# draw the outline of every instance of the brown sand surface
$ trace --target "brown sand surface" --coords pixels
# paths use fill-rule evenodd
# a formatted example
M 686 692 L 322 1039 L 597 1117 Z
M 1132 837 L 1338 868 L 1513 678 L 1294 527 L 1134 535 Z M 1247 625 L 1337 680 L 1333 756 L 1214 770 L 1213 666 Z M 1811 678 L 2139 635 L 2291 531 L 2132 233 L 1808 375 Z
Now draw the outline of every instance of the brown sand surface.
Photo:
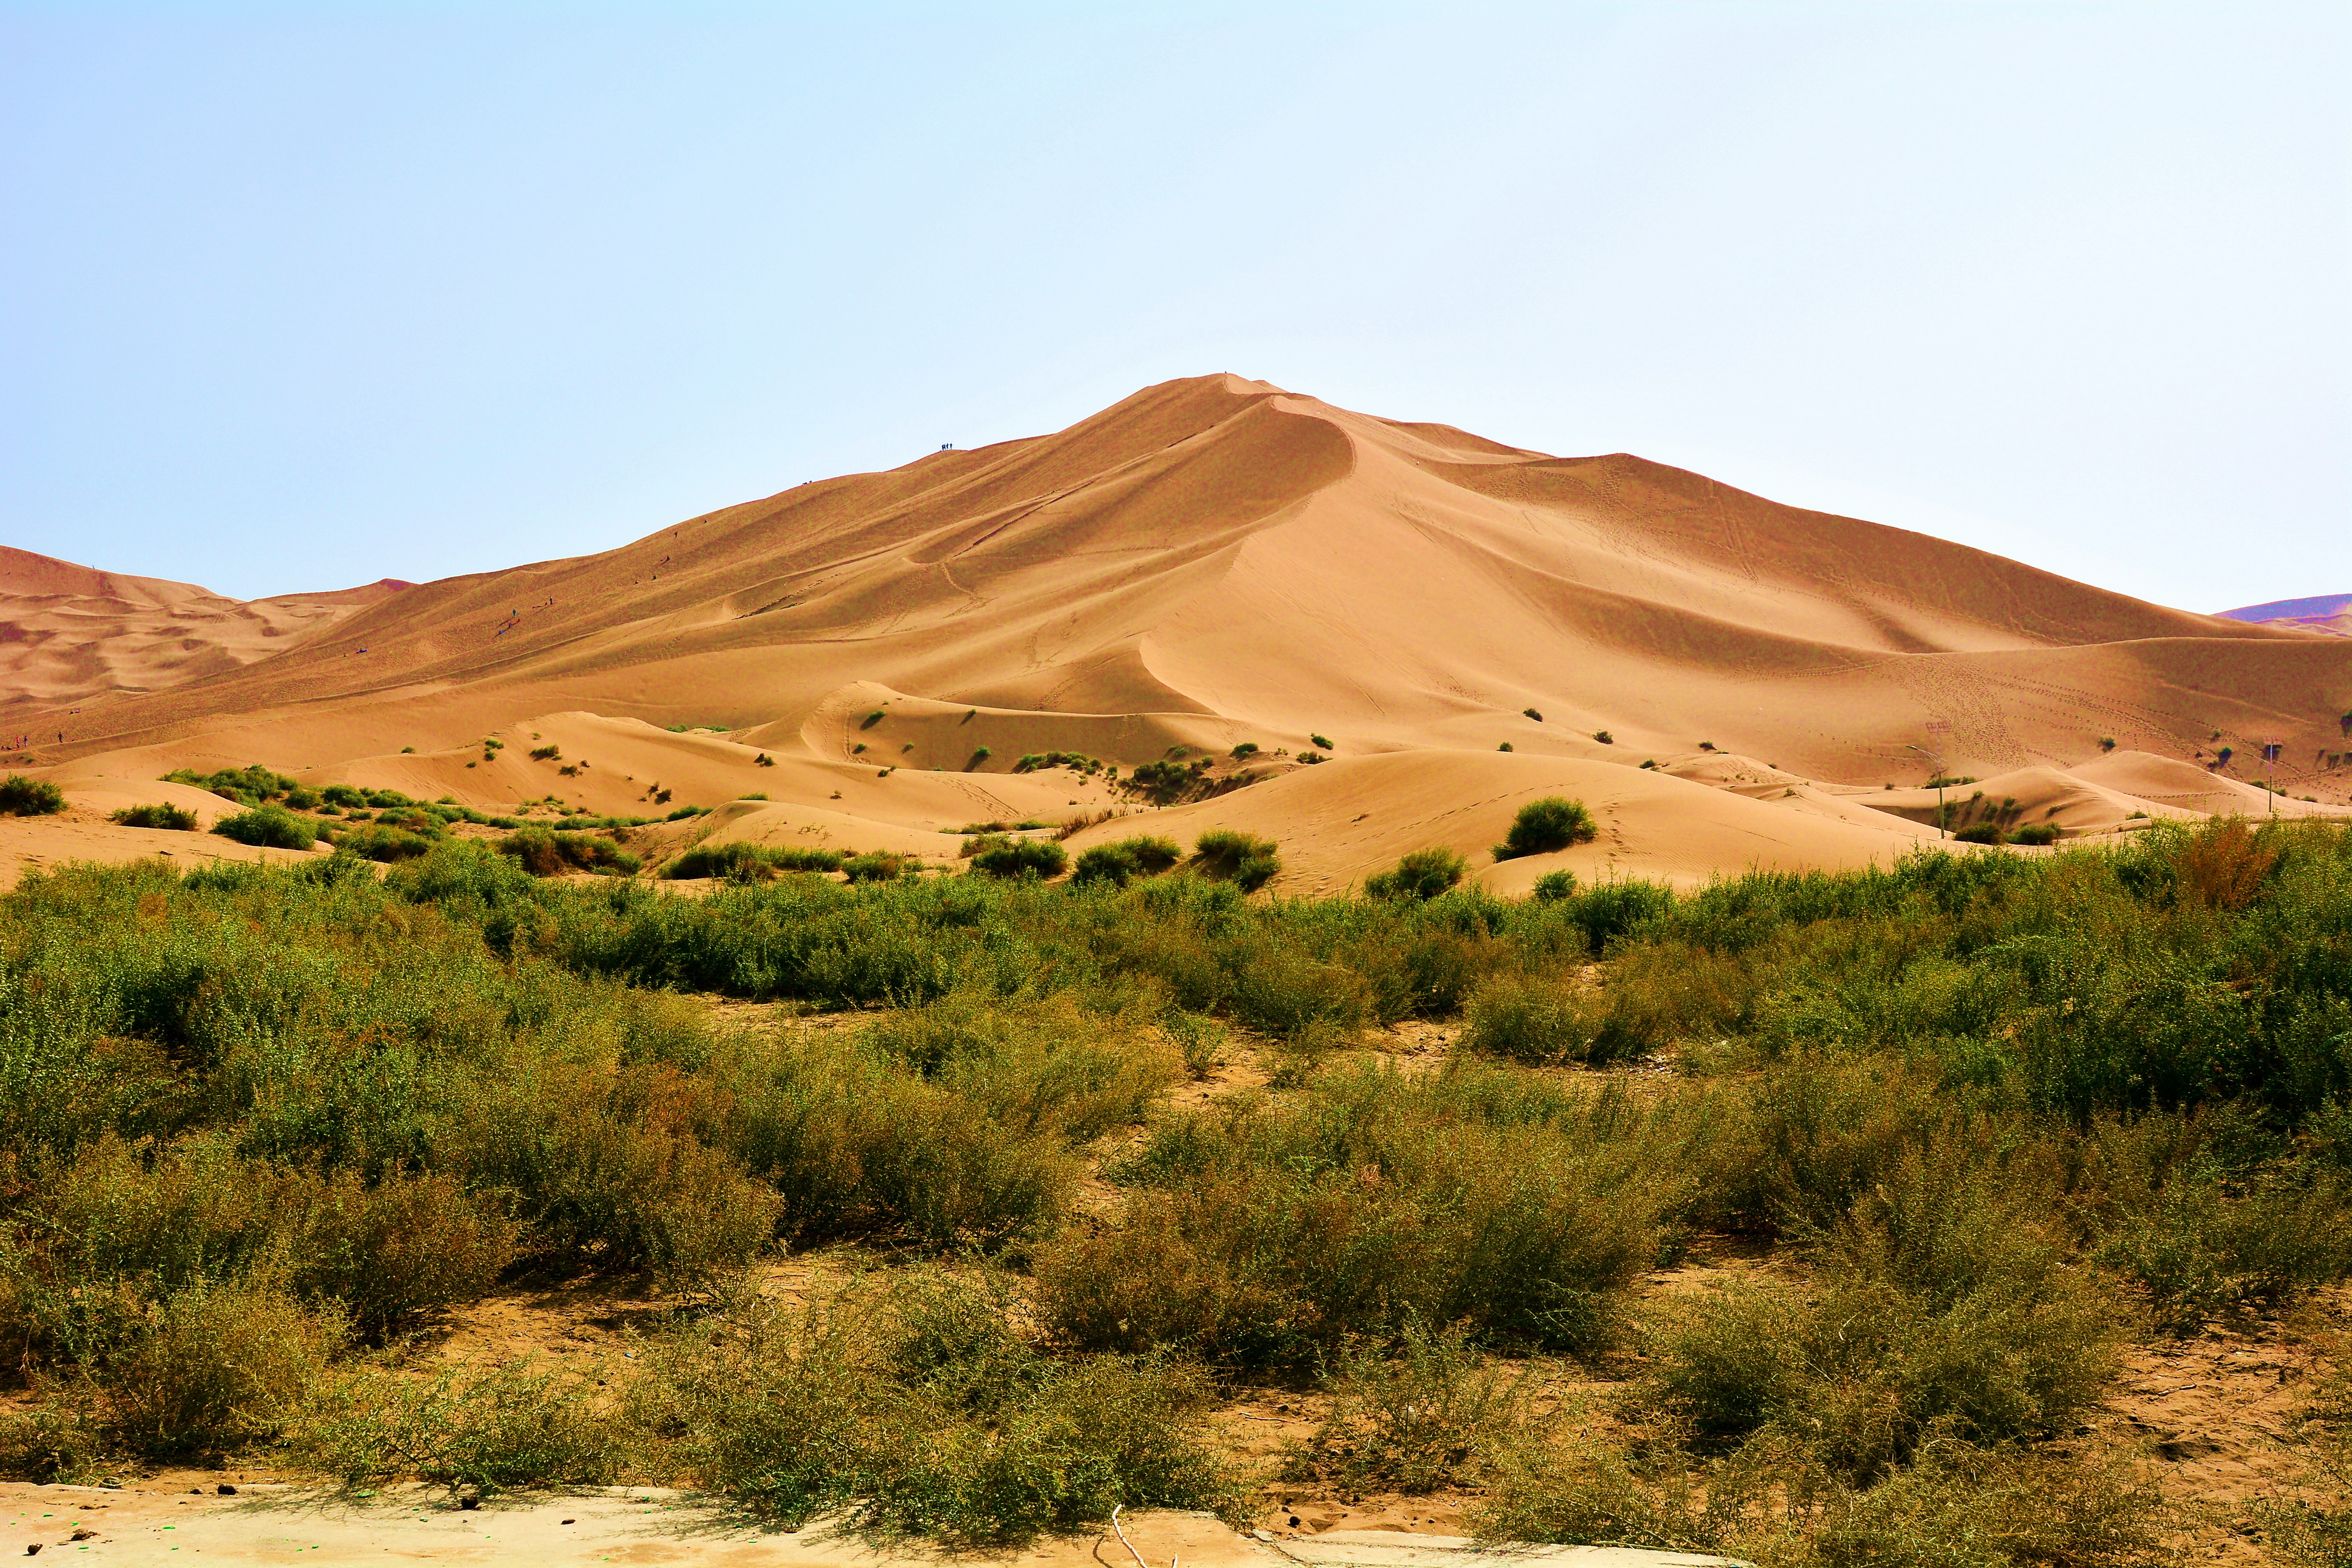
M 2278 742 L 2280 787 L 2337 808 L 2352 798 L 2352 642 L 2164 609 L 1909 531 L 1777 504 L 1633 455 L 1556 459 L 1433 424 L 1376 419 L 1232 375 L 1164 382 L 1059 433 L 814 483 L 678 523 L 616 550 L 422 584 L 238 607 L 187 586 L 115 577 L 17 552 L 7 559 L 16 664 L 0 663 L 0 698 L 37 742 L 20 766 L 128 778 L 260 761 L 310 781 L 349 780 L 499 810 L 547 796 L 597 813 L 651 815 L 650 797 L 713 807 L 747 793 L 838 813 L 840 841 L 1107 809 L 1121 796 L 1082 773 L 1014 774 L 1023 755 L 1061 751 L 1118 765 L 1259 747 L 1251 773 L 1289 815 L 1222 798 L 1183 820 L 1264 821 L 1292 865 L 1277 888 L 1338 885 L 1411 841 L 1358 822 L 1380 787 L 1422 792 L 1389 804 L 1395 820 L 1486 835 L 1485 807 L 1556 764 L 1559 787 L 1608 791 L 1617 836 L 1589 868 L 1686 877 L 1767 863 L 1858 864 L 1920 842 L 1916 812 L 1858 793 L 1925 778 L 1924 747 L 1957 774 L 2035 775 L 2033 809 L 2087 829 L 2126 797 L 2199 813 L 2261 807 L 2259 747 Z M 191 615 L 247 629 L 190 633 L 172 664 L 156 639 Z M 1319 735 L 1339 760 L 1321 781 L 1286 782 Z M 1707 756 L 1769 768 L 1745 780 L 1691 772 Z M 2116 774 L 2135 753 L 2206 779 Z

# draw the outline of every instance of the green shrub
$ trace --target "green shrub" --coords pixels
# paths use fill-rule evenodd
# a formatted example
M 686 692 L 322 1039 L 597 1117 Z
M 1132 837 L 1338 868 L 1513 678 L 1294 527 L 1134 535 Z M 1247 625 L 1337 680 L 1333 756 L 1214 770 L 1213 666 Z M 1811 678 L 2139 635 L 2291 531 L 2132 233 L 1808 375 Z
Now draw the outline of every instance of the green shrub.
M 1328 752 L 1336 750 L 1334 744 L 1328 737 L 1318 734 L 1311 734 L 1309 737 L 1312 744 L 1324 751 Z
M 2055 824 L 2043 823 L 2021 826 L 2009 835 L 2010 841 L 2025 845 L 2046 846 L 2056 842 L 2061 836 L 2059 828 Z
M 1563 869 L 1545 873 L 1538 878 L 1531 890 L 1533 898 L 1539 904 L 1556 904 L 1574 896 L 1577 889 L 1577 880 L 1573 873 Z
M 35 816 L 62 812 L 68 805 L 62 789 L 53 783 L 22 775 L 12 775 L 0 781 L 0 815 Z
M 338 853 L 383 863 L 394 863 L 418 859 L 431 852 L 436 835 L 415 832 L 376 822 L 342 833 L 333 841 Z
M 560 760 L 562 757 L 561 747 L 552 743 L 533 748 L 528 753 L 531 760 L 539 761 Z
M 1956 841 L 1979 844 L 1998 845 L 2008 841 L 2007 835 L 1997 823 L 1987 822 L 1969 825 L 1955 831 L 1952 836 Z
M 1503 843 L 1493 848 L 1493 857 L 1498 861 L 1556 852 L 1595 839 L 1598 831 L 1581 803 L 1557 797 L 1548 797 L 1528 803 L 1518 810 Z
M 634 874 L 639 864 L 636 857 L 620 850 L 613 841 L 583 834 L 560 832 L 538 826 L 520 828 L 498 842 L 498 852 L 513 857 L 533 876 L 552 876 L 574 870 L 622 875 Z
M 383 1371 L 362 1370 L 328 1381 L 291 1435 L 290 1449 L 301 1460 L 348 1486 L 414 1479 L 457 1491 L 489 1497 L 504 1491 L 593 1485 L 609 1480 L 619 1471 L 625 1434 L 594 1402 L 595 1388 L 586 1378 L 535 1370 L 528 1361 L 509 1367 L 446 1366 L 422 1380 Z
M 901 857 L 885 852 L 871 852 L 843 860 L 840 867 L 851 883 L 866 883 L 893 881 L 901 875 L 904 865 Z
M 1409 1321 L 1402 1326 L 1392 1359 L 1363 1343 L 1344 1343 L 1322 1375 L 1334 1401 L 1314 1435 L 1285 1454 L 1281 1479 L 1318 1483 L 1349 1492 L 1396 1491 L 1411 1495 L 1470 1485 L 1480 1479 L 1496 1457 L 1522 1442 L 1527 1420 L 1522 1377 L 1513 1379 L 1487 1363 L 1461 1324 L 1434 1330 Z
M 1597 743 L 1604 745 L 1613 745 L 1613 737 L 1608 730 L 1599 730 L 1592 733 L 1592 737 Z
M 960 1543 L 1010 1542 L 1108 1519 L 1118 1507 L 1237 1510 L 1238 1487 L 1195 1427 L 1213 1388 L 1199 1370 L 1173 1359 L 1099 1357 L 1066 1363 L 1039 1354 L 1005 1328 L 1005 1305 L 971 1289 L 920 1280 L 899 1286 L 897 1301 L 831 1302 L 800 1316 L 768 1300 L 749 1307 L 734 1330 L 688 1329 L 659 1345 L 634 1399 L 637 1425 L 674 1437 L 674 1465 L 747 1508 L 793 1528 L 820 1513 L 838 1512 L 852 1528 L 877 1537 L 933 1533 Z
M 266 806 L 224 818 L 215 823 L 211 831 L 244 844 L 299 851 L 310 849 L 318 833 L 313 824 L 277 806 Z
M 1265 1365 L 1304 1363 L 1359 1334 L 1391 1340 L 1409 1323 L 1457 1322 L 1534 1343 L 1577 1349 L 1610 1339 L 1632 1280 L 1658 1255 L 1661 1218 L 1676 1192 L 1621 1123 L 1592 1102 L 1536 1090 L 1494 1070 L 1457 1070 L 1417 1081 L 1381 1071 L 1318 1073 L 1293 1103 L 1239 1103 L 1160 1124 L 1118 1175 L 1132 1193 L 1116 1225 L 1058 1241 L 1037 1266 L 1041 1303 L 1055 1329 L 1076 1344 L 1101 1349 L 1186 1348 L 1222 1363 Z
M 2032 1174 L 1969 1159 L 1964 1145 L 1949 1136 L 1903 1157 L 1815 1243 L 1822 1286 L 1804 1292 L 1773 1285 L 1736 1288 L 1673 1313 L 1659 1340 L 1655 1375 L 1662 1401 L 1697 1433 L 1726 1440 L 1769 1434 L 1799 1444 L 1840 1476 L 1863 1483 L 1938 1437 L 1991 1445 L 2060 1434 L 2099 1400 L 2117 1367 L 2118 1317 L 2091 1275 L 2071 1265 Z
M 1033 839 L 1003 839 L 979 849 L 971 857 L 971 870 L 975 873 L 1002 878 L 1036 877 L 1048 878 L 1061 874 L 1069 865 L 1068 852 L 1057 842 Z
M 1469 869 L 1465 859 L 1449 849 L 1434 847 L 1407 853 L 1392 870 L 1374 874 L 1365 882 L 1366 895 L 1378 899 L 1429 900 L 1458 884 Z
M 1237 830 L 1212 829 L 1196 839 L 1193 866 L 1202 874 L 1216 880 L 1232 882 L 1244 892 L 1254 892 L 1280 873 L 1281 865 L 1275 842 Z
M 1140 835 L 1087 850 L 1079 856 L 1074 873 L 1074 882 L 1080 883 L 1105 882 L 1122 887 L 1136 877 L 1159 874 L 1173 866 L 1182 856 L 1178 844 L 1163 837 Z
M 123 825 L 142 828 L 193 831 L 198 828 L 198 819 L 193 811 L 167 803 L 153 803 L 119 809 L 110 815 L 110 821 Z
M 127 1333 L 95 1357 L 90 1375 L 106 1397 L 108 1428 L 114 1440 L 139 1453 L 159 1457 L 232 1448 L 277 1436 L 325 1374 L 328 1358 L 340 1344 L 342 1330 L 335 1316 L 307 1311 L 284 1291 L 266 1286 L 198 1283 L 162 1299 L 133 1320 Z
M 1539 711 L 1532 707 L 1528 707 L 1522 710 L 1523 716 L 1539 723 L 1543 722 L 1543 716 Z

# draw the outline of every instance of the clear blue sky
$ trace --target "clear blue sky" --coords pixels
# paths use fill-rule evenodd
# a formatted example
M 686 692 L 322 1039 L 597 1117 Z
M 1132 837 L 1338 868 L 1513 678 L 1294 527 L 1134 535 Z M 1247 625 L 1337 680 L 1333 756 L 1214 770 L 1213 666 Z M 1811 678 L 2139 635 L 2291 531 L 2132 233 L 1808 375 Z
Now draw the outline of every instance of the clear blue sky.
M 474 570 L 606 548 L 698 512 L 819 477 L 1063 426 L 1152 381 L 1229 370 L 1381 415 L 1440 421 L 1559 455 L 1628 449 L 1782 499 L 1925 530 L 2194 610 L 2352 588 L 2352 11 L 2343 5 L 38 5 L 0 0 L 0 540 L 114 570 L 189 580 L 241 596 Z

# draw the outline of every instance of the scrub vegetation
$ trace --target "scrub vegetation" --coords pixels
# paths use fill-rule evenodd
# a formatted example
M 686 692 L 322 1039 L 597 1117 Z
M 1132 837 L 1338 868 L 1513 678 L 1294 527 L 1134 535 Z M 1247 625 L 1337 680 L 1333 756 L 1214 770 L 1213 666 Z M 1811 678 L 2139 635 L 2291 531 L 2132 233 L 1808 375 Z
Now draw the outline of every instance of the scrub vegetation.
M 1254 1487 L 1461 1496 L 1477 1530 L 1540 1540 L 1727 1551 L 1766 1564 L 2155 1563 L 2177 1514 L 2132 1453 L 2085 1439 L 2132 1350 L 2230 1324 L 2282 1325 L 2352 1271 L 2352 836 L 2326 823 L 2155 825 L 2116 849 L 1920 855 L 1862 873 L 1749 874 L 1682 895 L 1641 883 L 1552 881 L 1523 901 L 1463 883 L 1458 856 L 1409 856 L 1370 897 L 1270 901 L 1245 894 L 1274 845 L 1234 832 L 1195 847 L 1132 838 L 1066 883 L 1041 881 L 1036 840 L 980 840 L 973 875 L 837 881 L 761 852 L 713 849 L 698 896 L 625 876 L 568 879 L 562 833 L 491 841 L 416 833 L 424 851 L 379 870 L 344 842 L 292 865 L 65 867 L 0 898 L 0 1361 L 20 1385 L 0 1424 L 0 1463 L 41 1479 L 237 1454 L 362 1485 L 415 1477 L 468 1491 L 682 1476 L 785 1522 L 829 1513 L 872 1535 L 1002 1542 L 1159 1504 L 1252 1516 Z M 490 1292 L 635 1276 L 670 1304 L 593 1371 L 446 1360 L 417 1347 Z M 1207 1415 L 1255 1391 L 1314 1402 L 1318 1421 L 1270 1463 L 1244 1462 Z M 1660 1293 L 1643 1282 L 1696 1251 L 1728 1248 L 1772 1260 L 1714 1287 Z M 1601 1410 L 1532 1396 L 1546 1367 L 1605 1386 Z M 2279 1524 L 2279 1541 L 2334 1539 L 2341 1499 Z M 793 1301 L 760 1287 L 785 1259 L 826 1270 Z M 1401 1057 L 1390 1026 L 1440 1032 L 1441 1054 Z M 1579 831 L 1546 811 L 1520 853 Z

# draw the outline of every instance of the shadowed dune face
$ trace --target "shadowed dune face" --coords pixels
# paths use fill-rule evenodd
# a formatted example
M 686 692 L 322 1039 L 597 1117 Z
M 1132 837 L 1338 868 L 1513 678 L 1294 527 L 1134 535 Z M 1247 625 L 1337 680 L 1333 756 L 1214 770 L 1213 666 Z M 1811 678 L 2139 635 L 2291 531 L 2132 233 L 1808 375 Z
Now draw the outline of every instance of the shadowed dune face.
M 910 789 L 912 775 L 1002 776 L 1022 754 L 1068 750 L 1123 766 L 1255 741 L 1278 774 L 1319 735 L 1335 742 L 1339 762 L 1401 751 L 1481 755 L 1461 787 L 1477 789 L 1498 748 L 1581 764 L 1681 763 L 1711 744 L 1803 782 L 1916 784 L 1933 751 L 1948 769 L 1986 775 L 2071 767 L 2116 747 L 2223 775 L 2271 740 L 2323 799 L 2341 798 L 2342 715 L 2352 708 L 2352 646 L 2333 638 L 2159 608 L 1935 538 L 1777 504 L 1628 455 L 1562 460 L 1434 424 L 1375 419 L 1229 375 L 1155 385 L 1060 433 L 812 484 L 680 523 L 616 550 L 378 593 L 237 606 L 198 590 L 48 566 L 59 592 L 155 627 L 205 614 L 251 632 L 184 649 L 176 685 L 142 694 L 122 677 L 36 760 L 126 774 L 182 762 L 417 772 L 486 807 L 551 782 L 469 754 L 479 737 L 577 712 L 646 724 L 646 746 L 677 746 L 660 727 L 685 722 L 732 731 L 731 750 L 680 752 L 675 782 L 708 791 L 757 785 L 924 831 L 963 793 Z M 1916 823 L 1816 793 L 1806 806 L 1824 862 L 1851 863 L 1860 832 L 1890 852 L 1917 840 Z M 1783 841 L 1791 787 L 1729 794 L 1774 819 L 1756 843 L 1777 864 L 1813 852 Z M 58 706 L 61 677 L 16 678 L 18 705 Z M 614 811 L 629 796 L 583 774 L 562 789 Z M 1298 803 L 1352 795 L 1327 777 L 1282 792 Z M 663 765 L 649 753 L 612 782 L 642 784 Z M 1003 779 L 995 795 L 1038 806 L 1031 781 Z M 793 768 L 734 778 L 761 750 Z M 1711 858 L 1733 853 L 1739 833 L 1708 829 Z M 1068 781 L 1043 787 L 1066 807 L 1087 793 Z M 2070 820 L 2097 811 L 2054 784 Z M 1642 810 L 1684 799 L 1641 791 Z M 83 662 L 120 656 L 101 637 Z

